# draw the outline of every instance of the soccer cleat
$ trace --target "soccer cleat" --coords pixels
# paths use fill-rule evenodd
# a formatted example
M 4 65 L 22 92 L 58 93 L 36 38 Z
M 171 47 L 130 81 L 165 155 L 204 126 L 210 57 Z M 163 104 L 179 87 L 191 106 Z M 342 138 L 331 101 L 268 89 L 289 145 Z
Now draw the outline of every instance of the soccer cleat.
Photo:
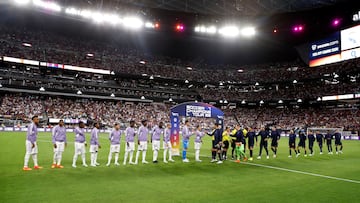
M 88 167 L 88 165 L 86 164 L 81 165 L 84 167 Z
M 186 163 L 191 162 L 187 159 L 183 159 L 183 162 Z
M 100 166 L 100 164 L 99 163 L 95 163 L 96 166 Z
M 343 154 L 343 152 L 341 151 L 338 152 L 341 154 Z
M 245 163 L 248 159 L 246 156 L 244 159 Z
M 77 166 L 73 164 L 72 167 L 74 168 L 78 167 Z
M 51 167 L 52 169 L 56 168 L 56 164 L 52 164 Z
M 31 171 L 33 169 L 28 167 L 26 165 L 24 168 L 23 166 L 23 171 Z
M 167 163 L 169 162 L 165 160 L 162 162 Z
M 120 164 L 118 163 L 113 164 L 116 166 L 120 166 Z
M 110 163 L 107 163 L 106 166 L 109 167 L 110 165 Z
M 305 154 L 304 157 L 307 157 L 307 154 Z
M 167 160 L 170 162 L 176 162 L 172 159 Z
M 240 160 L 237 160 L 234 162 L 239 163 L 240 163 Z
M 269 156 L 265 157 L 268 159 L 269 159 Z
M 150 162 L 144 161 L 142 161 L 142 164 L 148 164 Z
M 137 162 L 129 162 L 130 165 L 137 165 Z
M 336 154 L 338 155 L 339 154 L 337 150 Z
M 56 168 L 64 168 L 64 166 L 60 165 L 56 165 Z
M 42 169 L 44 167 L 38 166 L 34 166 L 34 169 L 37 170 Z
M 261 158 L 261 156 L 259 156 L 256 158 L 260 160 Z
M 288 158 L 292 158 L 291 154 L 290 156 L 289 154 Z
M 157 164 L 159 162 L 156 160 L 152 162 L 155 164 Z
M 309 156 L 313 156 L 313 154 L 309 154 Z
M 320 152 L 320 155 L 324 154 L 322 153 L 324 152 Z
M 217 160 L 216 159 L 212 159 L 211 162 L 212 163 L 217 162 Z
M 92 167 L 98 167 L 94 164 L 89 165 Z
M 296 153 L 296 157 L 300 156 L 300 153 L 298 153 L 297 155 Z
M 253 161 L 253 158 L 251 157 L 250 156 L 249 161 Z
M 276 155 L 274 153 L 273 158 L 276 158 Z
M 202 162 L 202 160 L 196 160 L 196 162 Z
M 224 162 L 220 160 L 215 163 L 217 164 L 222 164 Z

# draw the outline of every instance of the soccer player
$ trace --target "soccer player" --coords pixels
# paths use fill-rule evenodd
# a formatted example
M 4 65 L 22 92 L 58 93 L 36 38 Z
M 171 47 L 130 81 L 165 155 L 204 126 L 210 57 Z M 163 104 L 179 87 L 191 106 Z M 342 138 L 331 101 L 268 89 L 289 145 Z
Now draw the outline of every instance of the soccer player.
M 90 150 L 89 151 L 91 154 L 91 162 L 90 166 L 95 167 L 100 165 L 97 161 L 97 157 L 99 148 L 101 148 L 101 146 L 99 142 L 99 130 L 100 126 L 98 122 L 94 123 L 94 127 L 91 132 L 90 146 Z
M 38 116 L 33 116 L 32 119 L 32 123 L 28 126 L 26 142 L 26 151 L 24 161 L 24 165 L 23 169 L 24 171 L 28 171 L 32 170 L 29 166 L 28 168 L 28 164 L 30 157 L 31 155 L 34 163 L 34 169 L 42 169 L 42 167 L 38 165 L 37 155 L 38 151 L 37 142 L 36 144 L 38 134 L 37 127 L 39 124 L 39 120 Z
M 135 128 L 134 130 L 135 125 L 135 121 L 132 120 L 128 123 L 131 125 L 127 127 L 125 131 L 125 140 L 126 138 L 125 152 L 123 165 L 126 165 L 127 159 L 129 155 L 129 164 L 135 164 L 133 161 L 133 153 L 135 149 L 135 142 L 134 144 L 135 136 Z
M 325 138 L 328 150 L 328 154 L 333 154 L 332 149 L 332 138 L 333 136 L 330 131 L 327 131 L 326 136 L 325 134 Z
M 342 153 L 340 154 L 344 153 L 342 152 L 343 146 L 341 140 L 341 134 L 337 129 L 334 134 L 335 142 L 335 144 L 336 154 Z M 340 145 L 340 149 L 338 152 L 338 148 Z
M 172 124 L 168 123 L 164 131 L 163 146 L 164 152 L 163 157 L 164 163 L 168 163 L 168 161 L 173 162 L 175 161 L 172 158 L 172 148 L 170 139 L 171 133 L 171 125 Z M 167 162 L 167 153 L 169 154 L 169 158 Z
M 222 137 L 221 126 L 217 123 L 214 124 L 214 129 L 212 133 L 210 134 L 208 133 L 209 136 L 212 136 L 212 158 L 211 162 L 217 162 L 217 164 L 219 164 L 223 163 L 222 160 L 221 150 L 222 144 Z M 216 154 L 218 154 L 219 158 L 219 160 L 216 160 Z
M 314 154 L 313 147 L 315 140 L 315 134 L 314 136 L 313 131 L 309 131 L 308 138 L 309 148 L 310 152 L 309 156 L 313 156 Z
M 257 134 L 260 136 L 260 144 L 259 157 L 258 155 L 257 159 L 261 159 L 262 151 L 263 147 L 265 149 L 267 157 L 267 159 L 269 159 L 268 144 L 269 131 L 265 130 L 265 128 L 263 127 L 259 130 L 261 131 Z
M 122 132 L 120 129 L 120 125 L 119 123 L 115 123 L 114 125 L 114 129 L 110 132 L 109 136 L 110 144 L 110 151 L 108 157 L 108 161 L 106 165 L 106 166 L 110 166 L 111 161 L 112 157 L 112 154 L 115 153 L 115 160 L 114 164 L 117 166 L 119 165 L 118 161 L 120 149 L 120 144 Z
M 272 140 L 271 145 L 271 150 L 272 150 L 274 154 L 273 153 L 273 158 L 276 158 L 277 154 L 278 143 L 280 139 L 280 134 L 278 130 L 274 127 L 272 127 L 272 129 L 270 133 L 270 136 Z
M 255 131 L 251 127 L 247 128 L 249 129 L 247 134 L 248 142 L 248 147 L 250 152 L 250 156 L 249 161 L 252 161 L 253 159 L 253 150 L 255 142 L 256 139 L 256 143 L 257 145 L 258 141 Z
M 245 139 L 243 135 L 243 131 L 240 129 L 240 125 L 236 125 L 235 128 L 237 130 L 235 135 L 230 135 L 235 138 L 234 142 L 235 140 L 236 149 L 235 147 L 236 157 L 236 162 L 240 162 L 241 157 L 243 157 L 243 160 L 246 161 L 247 159 L 246 155 L 244 151 L 244 145 L 242 143 Z
M 75 152 L 74 154 L 72 167 L 76 168 L 76 164 L 77 158 L 80 154 L 82 159 L 82 164 L 84 167 L 88 167 L 87 163 L 86 165 L 85 152 L 86 154 L 85 148 L 87 145 L 85 137 L 84 129 L 85 125 L 81 120 L 79 123 L 79 126 L 74 130 L 75 136 L 75 142 L 74 144 L 75 148 Z
M 244 138 L 242 144 L 244 146 L 244 150 L 243 150 L 245 154 L 246 152 L 246 148 L 247 144 L 246 141 L 248 130 L 245 126 L 242 130 Z
M 201 131 L 202 129 L 200 125 L 199 124 L 196 128 L 195 139 L 194 143 L 195 155 L 195 161 L 198 162 L 202 162 L 202 160 L 200 160 L 200 151 L 202 143 L 202 138 L 205 134 Z
M 146 158 L 147 146 L 148 142 L 148 138 L 149 130 L 147 124 L 147 120 L 142 120 L 141 122 L 142 124 L 138 130 L 138 146 L 136 155 L 135 164 L 138 164 L 138 160 L 140 153 L 141 150 L 142 154 L 142 162 L 143 164 L 147 164 L 149 163 L 145 160 Z
M 189 129 L 190 124 L 188 119 L 187 121 L 186 119 L 185 124 L 182 130 L 183 144 L 183 149 L 182 156 L 183 162 L 187 163 L 188 161 L 189 163 L 189 159 L 187 159 L 187 151 L 189 143 L 189 139 L 191 135 L 191 133 Z
M 316 140 L 318 143 L 318 144 L 320 151 L 320 155 L 323 154 L 322 148 L 323 146 L 324 138 L 323 134 L 321 134 L 318 130 L 316 133 Z
M 235 136 L 237 132 L 236 128 L 234 128 L 231 132 L 230 136 L 231 138 L 231 142 L 232 152 L 231 150 L 232 159 L 235 159 L 234 154 L 236 146 L 235 143 L 236 138 Z
M 64 149 L 67 145 L 66 129 L 64 126 L 64 121 L 62 120 L 60 120 L 58 125 L 53 128 L 52 133 L 52 141 L 54 148 L 54 152 L 53 163 L 51 167 L 52 168 L 63 168 L 62 164 L 61 166 L 62 154 L 64 150 Z
M 160 149 L 160 144 L 161 134 L 165 133 L 164 132 L 163 127 L 163 122 L 161 122 L 157 125 L 159 126 L 155 126 L 152 131 L 152 140 L 153 158 L 153 163 L 158 163 L 157 159 L 158 157 L 158 153 Z
M 297 153 L 298 155 L 296 148 L 295 150 L 296 146 L 296 143 L 295 145 L 296 139 L 296 135 L 293 130 L 290 130 L 289 139 L 289 156 L 287 157 L 291 158 L 292 156 L 292 150 L 294 150 L 296 155 L 297 158 Z
M 227 151 L 229 147 L 231 139 L 230 136 L 231 130 L 230 132 L 230 127 L 226 127 L 226 128 L 222 135 L 222 139 L 223 147 L 222 156 L 224 160 L 227 160 Z
M 299 142 L 297 148 L 298 154 L 296 155 L 297 157 L 300 156 L 301 152 L 300 154 L 300 148 L 303 148 L 304 150 L 304 154 L 305 158 L 307 156 L 306 145 L 306 135 L 304 131 L 305 130 L 300 130 L 299 135 Z

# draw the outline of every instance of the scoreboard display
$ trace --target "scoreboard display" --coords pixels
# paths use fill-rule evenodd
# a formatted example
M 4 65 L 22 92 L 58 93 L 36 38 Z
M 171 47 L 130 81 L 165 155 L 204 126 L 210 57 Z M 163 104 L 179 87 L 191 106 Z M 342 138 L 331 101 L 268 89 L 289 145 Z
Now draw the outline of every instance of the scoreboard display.
M 319 66 L 356 58 L 360 57 L 360 25 L 354 27 L 337 32 L 330 36 L 322 40 L 317 41 L 310 44 L 310 48 L 309 65 L 311 67 Z

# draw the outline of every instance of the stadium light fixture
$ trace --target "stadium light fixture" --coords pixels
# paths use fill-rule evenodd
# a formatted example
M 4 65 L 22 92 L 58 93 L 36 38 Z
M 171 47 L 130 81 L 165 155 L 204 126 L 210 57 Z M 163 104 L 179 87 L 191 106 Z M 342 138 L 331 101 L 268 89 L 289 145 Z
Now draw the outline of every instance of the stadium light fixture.
M 292 32 L 298 33 L 303 31 L 304 30 L 304 26 L 302 25 L 298 25 L 294 26 L 292 30 L 294 31 Z
M 77 92 L 78 95 L 81 95 L 82 93 L 79 89 Z
M 242 100 L 241 104 L 246 104 L 246 101 L 244 100 Z
M 45 90 L 45 88 L 44 87 L 40 87 L 39 90 L 39 91 L 44 92 Z
M 215 34 L 217 32 L 217 28 L 214 26 L 210 26 L 198 25 L 200 26 L 196 26 L 194 30 L 195 32 L 200 33 Z
M 299 82 L 297 80 L 293 80 L 293 84 L 297 84 Z
M 32 47 L 32 44 L 28 43 L 22 43 L 23 46 L 28 47 Z
M 250 37 L 255 35 L 256 33 L 256 31 L 254 27 L 246 27 L 241 30 L 241 34 L 246 37 Z
M 193 68 L 189 66 L 190 67 L 185 68 L 190 71 L 194 69 Z
M 228 104 L 228 102 L 225 98 L 224 103 L 224 104 Z
M 190 82 L 187 80 L 185 80 L 185 83 L 188 84 Z
M 3 86 L 0 82 L 0 88 L 4 87 Z
M 223 100 L 219 100 L 219 103 L 222 104 L 223 102 Z
M 181 32 L 185 31 L 185 27 L 184 24 L 180 23 L 177 23 L 175 26 L 175 31 L 180 32 Z
M 339 26 L 341 22 L 341 19 L 336 18 L 332 21 L 332 25 L 335 27 Z
M 87 56 L 89 57 L 93 57 L 95 55 L 91 53 L 88 53 Z
M 219 30 L 219 34 L 220 34 L 225 37 L 237 37 L 240 33 L 239 28 L 235 26 L 225 26 L 220 29 Z
M 144 23 L 140 18 L 136 17 L 125 17 L 122 21 L 122 22 L 124 26 L 125 27 L 130 29 L 137 30 L 141 29 L 144 25 Z
M 237 72 L 242 73 L 245 71 L 242 69 L 238 69 Z
M 45 9 L 50 10 L 56 12 L 61 12 L 62 9 L 60 5 L 59 5 L 54 2 L 50 2 L 39 0 L 34 0 L 32 1 L 35 6 Z
M 299 103 L 303 102 L 301 101 L 303 100 L 299 98 L 297 101 Z
M 321 101 L 322 100 L 320 96 L 319 98 L 318 96 L 317 101 Z
M 145 25 L 146 28 L 155 28 L 155 25 L 154 24 L 150 22 L 146 22 Z
M 115 97 L 115 94 L 113 93 L 109 96 L 111 97 Z
M 283 104 L 283 100 L 279 100 L 278 102 L 279 104 Z
M 155 79 L 154 78 L 154 76 L 152 75 L 148 78 L 151 80 Z
M 16 3 L 19 5 L 25 5 L 29 3 L 31 1 L 29 0 L 15 0 L 15 4 Z
M 262 105 L 263 103 L 264 105 L 264 101 L 262 99 L 259 103 Z
M 169 98 L 169 102 L 173 102 L 173 99 L 171 98 Z
M 141 96 L 141 100 L 145 100 L 145 97 L 143 96 Z
M 255 86 L 259 86 L 259 83 L 257 82 L 256 81 Z

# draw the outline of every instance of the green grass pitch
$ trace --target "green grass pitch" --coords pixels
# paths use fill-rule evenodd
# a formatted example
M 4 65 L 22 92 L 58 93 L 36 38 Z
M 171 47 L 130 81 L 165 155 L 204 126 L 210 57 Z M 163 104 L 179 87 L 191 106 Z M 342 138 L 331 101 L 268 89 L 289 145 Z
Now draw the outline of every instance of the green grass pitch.
M 162 164 L 162 149 L 159 155 L 160 164 L 115 166 L 105 167 L 110 146 L 106 134 L 101 134 L 100 140 L 103 148 L 99 152 L 98 160 L 102 166 L 95 168 L 83 168 L 78 158 L 78 168 L 74 169 L 71 165 L 74 148 L 73 143 L 74 137 L 73 133 L 68 133 L 69 144 L 63 155 L 63 161 L 64 169 L 51 169 L 52 157 L 52 147 L 50 133 L 40 133 L 38 138 L 39 152 L 39 164 L 45 168 L 38 171 L 22 171 L 23 161 L 25 150 L 25 132 L 0 132 L 0 202 L 134 202 L 327 202 L 359 202 L 360 182 L 347 182 L 343 180 L 338 180 L 245 164 L 239 164 L 229 161 L 221 165 L 211 164 L 209 157 L 202 157 L 203 163 L 194 163 L 193 144 L 192 138 L 189 153 L 190 163 L 182 163 L 180 157 L 175 157 L 176 163 Z M 282 138 L 277 158 L 254 160 L 253 163 L 313 173 L 321 175 L 360 181 L 360 141 L 343 141 L 344 147 L 344 155 L 319 155 L 317 145 L 315 145 L 316 155 L 311 157 L 288 158 L 288 147 L 286 138 Z M 210 155 L 210 139 L 206 137 L 200 154 L 206 156 Z M 124 152 L 124 144 L 121 145 L 120 162 L 122 163 Z M 152 160 L 151 146 L 147 154 L 147 162 Z M 87 147 L 87 163 L 89 163 L 89 155 Z M 257 147 L 254 155 L 259 152 Z M 32 167 L 32 159 L 29 163 Z

